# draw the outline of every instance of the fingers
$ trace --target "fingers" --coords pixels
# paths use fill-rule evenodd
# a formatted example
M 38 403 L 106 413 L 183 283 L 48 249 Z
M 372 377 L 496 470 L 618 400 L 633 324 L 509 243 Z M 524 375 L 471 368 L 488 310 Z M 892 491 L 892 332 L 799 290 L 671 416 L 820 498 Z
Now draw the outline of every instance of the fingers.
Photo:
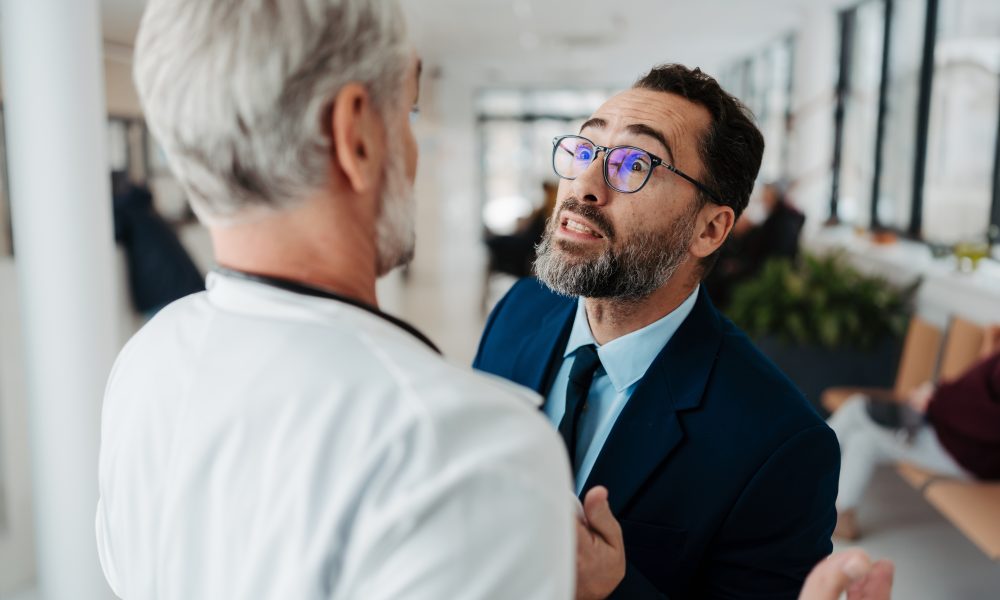
M 885 560 L 881 560 L 876 562 L 869 576 L 869 597 L 873 600 L 888 600 L 891 596 L 892 587 L 894 579 L 894 565 L 891 561 Z
M 588 543 L 594 534 L 591 531 L 584 523 L 577 519 L 576 526 L 576 533 L 578 553 L 582 544 Z
M 584 510 L 585 518 L 592 532 L 602 538 L 608 544 L 615 548 L 623 547 L 621 527 L 611 511 L 608 501 L 608 490 L 602 486 L 596 486 L 587 492 L 584 501 Z
M 818 564 L 809 575 L 802 589 L 799 600 L 837 600 L 843 592 L 847 591 L 853 582 L 860 580 L 872 570 L 872 562 L 865 552 L 859 549 L 851 549 L 846 551 L 835 554 Z
M 848 591 L 848 600 L 890 600 L 894 574 L 894 566 L 892 562 L 885 560 L 880 560 L 874 564 L 866 576 L 852 584 Z

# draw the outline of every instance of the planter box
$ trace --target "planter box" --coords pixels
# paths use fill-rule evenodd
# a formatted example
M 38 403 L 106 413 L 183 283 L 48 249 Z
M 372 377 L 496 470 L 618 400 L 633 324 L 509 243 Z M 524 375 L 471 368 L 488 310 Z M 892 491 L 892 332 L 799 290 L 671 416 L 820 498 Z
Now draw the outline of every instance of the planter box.
M 828 349 L 816 346 L 802 345 L 771 337 L 755 340 L 758 346 L 799 388 L 808 400 L 824 418 L 829 415 L 820 404 L 821 393 L 827 388 L 838 386 L 877 387 L 893 388 L 898 362 L 902 347 L 902 339 L 888 338 L 871 350 L 863 351 L 853 348 Z

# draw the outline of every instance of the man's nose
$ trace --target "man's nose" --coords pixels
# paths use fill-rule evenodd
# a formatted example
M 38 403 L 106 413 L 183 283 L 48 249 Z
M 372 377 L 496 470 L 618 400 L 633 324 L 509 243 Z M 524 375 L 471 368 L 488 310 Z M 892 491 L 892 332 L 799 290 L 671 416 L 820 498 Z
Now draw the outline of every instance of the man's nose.
M 595 159 L 573 182 L 573 189 L 577 198 L 584 202 L 600 205 L 606 204 L 609 198 L 610 190 L 606 184 L 603 173 L 604 163 L 604 153 L 600 152 Z

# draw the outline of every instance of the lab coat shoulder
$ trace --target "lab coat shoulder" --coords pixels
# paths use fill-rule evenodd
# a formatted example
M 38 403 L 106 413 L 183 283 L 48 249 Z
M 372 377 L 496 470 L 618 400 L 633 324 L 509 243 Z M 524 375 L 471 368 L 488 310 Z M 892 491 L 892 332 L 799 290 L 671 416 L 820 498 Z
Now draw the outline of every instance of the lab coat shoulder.
M 543 600 L 571 598 L 574 569 L 573 534 L 575 501 L 563 445 L 535 407 L 531 393 L 448 364 L 435 357 L 425 363 L 423 358 L 407 357 L 404 364 L 420 366 L 415 370 L 392 364 L 409 417 L 389 436 L 391 440 L 376 456 L 380 464 L 369 471 L 376 474 L 365 494 L 369 499 L 363 517 L 354 522 L 355 539 L 362 540 L 347 565 L 338 598 L 519 598 Z
M 222 310 L 201 293 L 168 306 L 131 340 L 119 357 L 107 389 L 102 433 L 101 486 L 98 532 L 102 563 L 111 581 L 130 568 L 152 547 L 179 562 L 211 563 L 224 587 L 228 556 L 241 556 L 247 520 L 264 506 L 275 533 L 265 549 L 277 557 L 293 556 L 295 546 L 329 549 L 324 562 L 338 567 L 326 571 L 331 598 L 480 598 L 513 597 L 543 600 L 570 597 L 573 573 L 573 509 L 569 469 L 561 443 L 536 408 L 533 393 L 450 364 L 400 327 L 353 307 L 267 304 L 265 312 Z M 205 557 L 191 541 L 208 531 L 234 543 L 225 553 Z M 123 591 L 150 579 L 140 570 L 120 584 Z M 218 507 L 215 520 L 191 524 L 206 506 Z
M 373 452 L 364 512 L 354 523 L 354 539 L 359 540 L 338 588 L 344 598 L 513 597 L 544 600 L 570 597 L 574 570 L 573 554 L 574 499 L 564 446 L 538 410 L 539 398 L 530 390 L 450 364 L 402 331 L 377 323 L 360 331 L 353 355 L 372 364 L 378 382 L 369 401 L 398 415 L 391 430 L 383 432 L 385 444 Z
M 447 461 L 456 469 L 498 474 L 502 471 L 504 477 L 515 477 L 523 484 L 535 479 L 541 492 L 557 492 L 552 502 L 565 504 L 564 489 L 552 482 L 571 482 L 564 446 L 538 409 L 541 399 L 532 391 L 494 376 L 481 374 L 448 362 L 418 342 L 414 343 L 405 332 L 381 329 L 375 332 L 365 331 L 360 335 L 369 359 L 380 372 L 373 376 L 383 383 L 379 388 L 380 404 L 408 414 L 399 423 L 400 427 L 419 435 L 440 461 Z

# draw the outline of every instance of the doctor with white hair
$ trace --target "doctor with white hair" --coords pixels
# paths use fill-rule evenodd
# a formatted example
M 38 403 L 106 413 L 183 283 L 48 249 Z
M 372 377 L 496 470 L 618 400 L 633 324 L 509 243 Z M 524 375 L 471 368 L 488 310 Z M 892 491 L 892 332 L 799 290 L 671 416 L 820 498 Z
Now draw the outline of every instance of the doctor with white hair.
M 123 599 L 265 599 L 496 598 L 561 599 L 573 596 L 574 503 L 566 460 L 559 437 L 546 426 L 533 393 L 446 363 L 427 339 L 409 325 L 378 311 L 375 279 L 411 259 L 414 243 L 412 184 L 418 156 L 409 118 L 418 98 L 419 62 L 407 41 L 401 12 L 394 0 L 284 0 L 280 2 L 239 2 L 232 0 L 150 0 L 141 25 L 135 55 L 135 77 L 147 120 L 200 219 L 209 227 L 219 268 L 209 276 L 208 290 L 168 305 L 130 341 L 117 360 L 106 391 L 102 425 L 97 532 L 101 564 L 112 589 Z

